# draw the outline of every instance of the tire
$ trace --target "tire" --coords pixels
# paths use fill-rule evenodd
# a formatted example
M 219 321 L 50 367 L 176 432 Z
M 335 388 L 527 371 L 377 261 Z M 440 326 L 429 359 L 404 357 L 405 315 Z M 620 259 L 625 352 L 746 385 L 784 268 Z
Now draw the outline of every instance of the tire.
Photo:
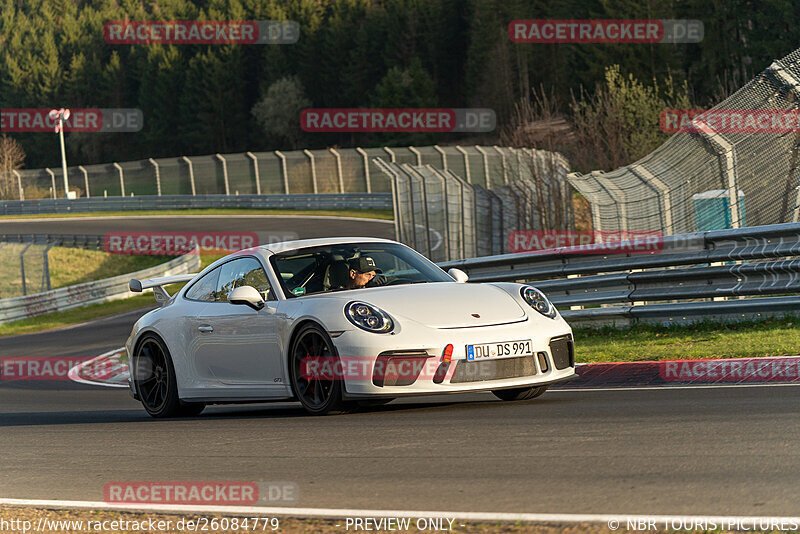
M 548 386 L 547 385 L 541 386 L 525 388 L 518 388 L 494 390 L 492 392 L 495 396 L 504 401 L 514 401 L 529 400 L 537 397 L 543 394 L 547 390 Z
M 177 381 L 172 361 L 168 351 L 162 340 L 155 335 L 147 334 L 139 341 L 133 361 L 132 376 L 136 392 L 143 406 L 149 415 L 155 418 L 165 418 L 200 415 L 206 405 L 202 403 L 183 403 L 178 396 Z
M 299 329 L 290 348 L 289 361 L 290 381 L 293 394 L 307 412 L 312 415 L 324 415 L 347 411 L 351 406 L 343 400 L 343 377 L 336 377 L 332 380 L 326 380 L 303 377 L 301 372 L 304 358 L 308 357 L 319 358 L 329 358 L 333 361 L 338 361 L 338 354 L 333 343 L 325 330 L 315 323 L 308 323 Z

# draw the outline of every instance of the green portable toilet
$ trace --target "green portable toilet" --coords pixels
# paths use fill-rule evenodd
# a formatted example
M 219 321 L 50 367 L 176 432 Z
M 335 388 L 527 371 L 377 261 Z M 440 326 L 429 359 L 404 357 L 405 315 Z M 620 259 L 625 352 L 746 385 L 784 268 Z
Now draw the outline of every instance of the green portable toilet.
M 729 200 L 730 195 L 728 190 L 710 190 L 701 193 L 693 194 L 692 199 L 694 208 L 697 231 L 707 231 L 733 228 Z M 739 203 L 740 227 L 746 226 L 744 194 L 741 190 L 738 191 Z

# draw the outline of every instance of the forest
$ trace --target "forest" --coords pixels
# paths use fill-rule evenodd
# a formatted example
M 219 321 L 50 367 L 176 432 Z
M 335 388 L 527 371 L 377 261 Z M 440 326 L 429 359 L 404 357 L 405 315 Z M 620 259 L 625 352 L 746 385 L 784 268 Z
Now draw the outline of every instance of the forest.
M 579 138 L 594 135 L 611 118 L 602 99 L 642 112 L 635 124 L 651 133 L 632 141 L 631 152 L 578 163 L 578 167 L 623 165 L 668 137 L 658 130 L 657 113 L 664 107 L 713 105 L 800 44 L 800 3 L 789 0 L 217 0 L 0 0 L 0 108 L 133 108 L 141 110 L 145 126 L 137 133 L 68 133 L 68 158 L 77 164 L 170 156 L 282 149 L 442 143 L 474 143 L 543 144 L 536 135 L 519 135 L 519 128 L 535 118 L 557 126 L 562 122 Z M 495 109 L 499 127 L 489 134 L 306 133 L 299 128 L 298 112 L 307 107 L 474 107 Z M 510 41 L 507 25 L 515 19 L 695 19 L 704 22 L 704 40 L 694 44 L 520 44 Z M 104 38 L 103 25 L 110 20 L 288 20 L 297 22 L 301 32 L 296 44 L 222 45 L 108 44 Z M 23 147 L 26 168 L 59 165 L 56 137 L 44 133 L 9 133 Z

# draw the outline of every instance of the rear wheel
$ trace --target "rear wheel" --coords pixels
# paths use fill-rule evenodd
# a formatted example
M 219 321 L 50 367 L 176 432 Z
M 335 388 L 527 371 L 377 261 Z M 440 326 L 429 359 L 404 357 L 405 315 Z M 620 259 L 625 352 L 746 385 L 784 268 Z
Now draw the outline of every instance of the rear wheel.
M 167 349 L 159 338 L 153 335 L 146 335 L 140 342 L 133 359 L 132 372 L 132 377 L 137 394 L 148 414 L 156 418 L 162 418 L 199 415 L 206 405 L 202 403 L 183 403 L 178 396 L 177 382 L 173 365 Z
M 295 337 L 290 354 L 290 375 L 291 385 L 294 395 L 301 403 L 306 411 L 313 415 L 324 415 L 334 412 L 344 411 L 347 406 L 342 397 L 343 389 L 343 376 L 332 376 L 322 371 L 318 374 L 313 375 L 306 371 L 305 360 L 310 359 L 316 363 L 315 368 L 325 370 L 334 370 L 338 357 L 330 337 L 318 324 L 310 323 L 301 328 Z
M 516 401 L 533 399 L 543 394 L 547 390 L 548 386 L 541 386 L 526 388 L 518 388 L 495 390 L 491 392 L 500 399 L 506 401 Z

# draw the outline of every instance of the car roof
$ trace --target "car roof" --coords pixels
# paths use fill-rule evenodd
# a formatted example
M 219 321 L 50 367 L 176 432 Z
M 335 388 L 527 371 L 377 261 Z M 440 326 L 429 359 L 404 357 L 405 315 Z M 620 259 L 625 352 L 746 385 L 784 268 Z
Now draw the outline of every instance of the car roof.
M 308 239 L 288 241 L 270 244 L 261 245 L 258 248 L 268 253 L 275 253 L 275 254 L 302 248 L 317 246 L 351 244 L 370 242 L 391 243 L 396 243 L 396 241 L 381 238 L 371 237 L 338 237 L 336 238 L 326 238 Z

